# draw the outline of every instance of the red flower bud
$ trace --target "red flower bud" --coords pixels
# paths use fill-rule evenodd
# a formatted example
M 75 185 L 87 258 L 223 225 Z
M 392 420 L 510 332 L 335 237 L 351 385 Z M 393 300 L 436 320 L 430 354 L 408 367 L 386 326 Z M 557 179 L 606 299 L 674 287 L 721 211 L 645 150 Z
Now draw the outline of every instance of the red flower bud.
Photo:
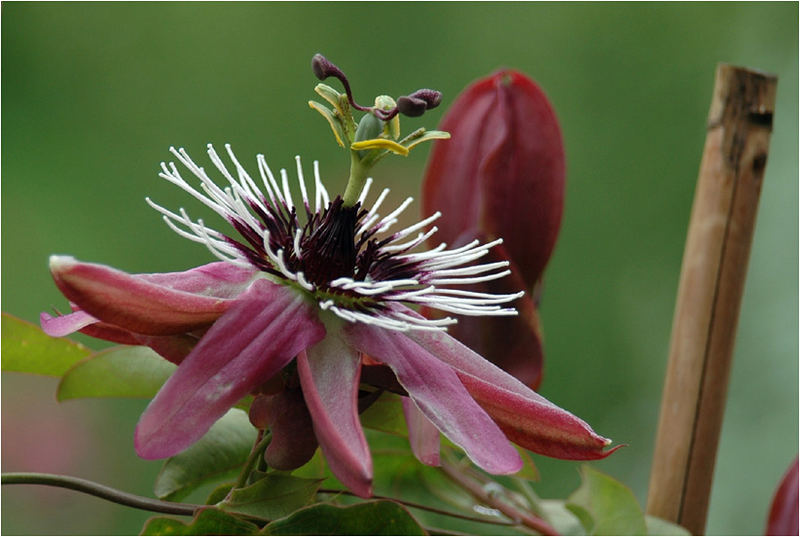
M 270 428 L 273 436 L 263 456 L 270 467 L 280 470 L 293 470 L 303 465 L 313 457 L 318 444 L 313 428 L 312 420 L 305 403 L 300 388 L 287 388 L 275 394 L 260 394 L 254 400 L 250 409 L 250 420 L 253 425 L 262 429 Z
M 440 238 L 452 244 L 465 232 L 482 232 L 489 238 L 502 237 L 506 249 L 530 288 L 538 281 L 551 254 L 559 229 L 563 208 L 565 162 L 561 133 L 554 111 L 540 88 L 523 74 L 515 71 L 501 71 L 474 83 L 457 98 L 438 127 L 451 133 L 451 140 L 437 142 L 434 146 L 423 187 L 423 209 L 427 216 L 440 209 L 444 215 L 438 222 Z
M 800 531 L 798 501 L 798 461 L 796 457 L 792 464 L 784 475 L 773 499 L 769 514 L 765 535 L 798 535 Z
M 479 290 L 496 293 L 524 289 L 529 292 L 514 304 L 520 313 L 519 317 L 475 320 L 460 315 L 458 324 L 450 329 L 451 334 L 534 388 L 540 382 L 542 357 L 536 305 L 529 294 L 539 282 L 556 240 L 563 210 L 565 165 L 562 138 L 555 114 L 543 92 L 533 81 L 517 71 L 501 70 L 487 78 L 476 81 L 460 94 L 446 114 L 438 128 L 451 133 L 451 140 L 437 142 L 433 149 L 423 185 L 422 204 L 426 215 L 439 211 L 444 214 L 437 222 L 439 238 L 456 247 L 477 238 L 485 241 L 503 237 L 504 243 L 491 253 L 492 257 L 511 261 L 512 277 L 482 284 Z

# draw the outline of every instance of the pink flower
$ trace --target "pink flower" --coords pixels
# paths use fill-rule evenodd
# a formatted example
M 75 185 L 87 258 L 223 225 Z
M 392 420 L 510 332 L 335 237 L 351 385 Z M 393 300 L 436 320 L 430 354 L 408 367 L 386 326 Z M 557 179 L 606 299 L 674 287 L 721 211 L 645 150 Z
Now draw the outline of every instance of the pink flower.
M 439 129 L 451 133 L 451 140 L 436 143 L 433 150 L 423 185 L 423 207 L 426 215 L 441 210 L 444 214 L 439 223 L 441 239 L 456 246 L 477 239 L 485 241 L 503 237 L 505 243 L 492 251 L 492 260 L 510 260 L 513 278 L 483 282 L 476 287 L 485 292 L 506 294 L 509 289 L 531 289 L 540 284 L 543 272 L 555 244 L 563 210 L 565 163 L 561 132 L 554 112 L 542 90 L 521 72 L 501 70 L 470 85 L 456 99 L 439 125 Z M 536 299 L 527 294 L 513 303 L 520 313 L 519 317 L 488 320 L 459 318 L 459 322 L 450 333 L 455 337 L 534 388 L 540 383 L 542 358 Z
M 48 334 L 60 336 L 79 330 L 112 341 L 148 345 L 179 366 L 143 413 L 135 432 L 135 448 L 140 457 L 154 459 L 175 455 L 199 439 L 217 419 L 248 393 L 256 393 L 294 367 L 315 435 L 333 473 L 354 492 L 365 497 L 371 494 L 372 462 L 358 416 L 358 396 L 365 355 L 389 368 L 408 397 L 406 408 L 414 451 L 424 463 L 438 462 L 438 431 L 462 448 L 476 465 L 494 474 L 517 472 L 523 463 L 510 441 L 545 455 L 576 460 L 606 457 L 610 440 L 597 435 L 585 422 L 557 407 L 446 334 L 445 327 L 455 322 L 452 318 L 427 320 L 408 306 L 420 305 L 455 314 L 489 316 L 514 315 L 514 309 L 501 307 L 522 293 L 496 295 L 457 289 L 459 285 L 489 281 L 507 275 L 507 262 L 466 265 L 486 254 L 499 240 L 484 245 L 475 240 L 453 250 L 441 245 L 427 252 L 416 249 L 436 231 L 420 232 L 440 215 L 436 214 L 402 230 L 386 234 L 411 199 L 381 218 L 378 212 L 389 190 L 383 190 L 368 210 L 365 204 L 372 181 L 368 181 L 354 206 L 346 206 L 340 197 L 330 200 L 314 163 L 314 198 L 310 199 L 298 157 L 297 172 L 302 201 L 294 204 L 285 169 L 277 180 L 260 154 L 257 163 L 263 191 L 226 145 L 230 166 L 209 145 L 208 156 L 228 184 L 221 188 L 182 150 L 171 150 L 179 161 L 200 183 L 199 189 L 187 183 L 175 163 L 163 164 L 160 176 L 186 191 L 230 223 L 240 237 L 227 236 L 192 218 L 182 209 L 175 213 L 147 199 L 177 234 L 206 246 L 220 261 L 179 273 L 130 275 L 107 266 L 80 262 L 68 256 L 53 256 L 49 263 L 56 284 L 73 305 L 73 313 L 59 317 L 42 314 L 42 326 Z M 275 443 L 287 446 L 291 428 L 277 426 Z M 265 413 L 271 414 L 292 403 L 289 393 Z

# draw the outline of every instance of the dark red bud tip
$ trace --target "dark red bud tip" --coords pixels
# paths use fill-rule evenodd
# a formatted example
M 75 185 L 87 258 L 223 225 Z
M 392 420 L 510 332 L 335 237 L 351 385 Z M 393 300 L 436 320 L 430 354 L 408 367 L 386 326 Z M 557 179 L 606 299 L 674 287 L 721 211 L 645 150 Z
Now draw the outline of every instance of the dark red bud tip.
M 765 535 L 798 535 L 800 526 L 800 517 L 798 505 L 799 488 L 798 483 L 798 461 L 796 457 L 784 475 L 774 495 L 768 517 Z
M 313 56 L 311 63 L 312 70 L 315 76 L 320 80 L 324 80 L 331 76 L 336 76 L 342 72 L 339 69 L 320 53 L 318 53 Z
M 436 107 L 441 103 L 442 95 L 440 91 L 429 89 L 419 89 L 409 95 L 410 98 L 421 99 L 426 103 L 426 109 L 432 109 Z
M 402 114 L 409 117 L 417 117 L 423 115 L 428 107 L 426 102 L 422 99 L 409 96 L 402 96 L 397 99 L 397 110 Z

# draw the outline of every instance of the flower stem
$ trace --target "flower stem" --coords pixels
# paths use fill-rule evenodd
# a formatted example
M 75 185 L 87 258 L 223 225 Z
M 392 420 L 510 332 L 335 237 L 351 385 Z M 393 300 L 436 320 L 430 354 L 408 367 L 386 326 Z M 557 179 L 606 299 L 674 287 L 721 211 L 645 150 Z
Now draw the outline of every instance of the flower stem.
M 441 460 L 441 470 L 452 480 L 467 491 L 478 500 L 487 505 L 498 510 L 508 517 L 512 520 L 536 531 L 544 535 L 560 535 L 547 522 L 528 513 L 520 510 L 485 489 L 480 483 L 461 472 L 457 466 L 445 460 Z
M 263 454 L 270 442 L 272 437 L 272 432 L 267 432 L 259 431 L 259 435 L 250 454 L 247 459 L 243 468 L 239 475 L 235 484 L 231 490 L 243 487 L 247 485 L 247 481 L 252 471 L 259 459 Z
M 371 166 L 365 166 L 356 151 L 351 150 L 351 160 L 350 173 L 344 194 L 342 198 L 344 207 L 351 207 L 355 205 L 367 179 L 367 174 Z
M 34 484 L 58 487 L 73 490 L 94 496 L 122 505 L 143 510 L 176 515 L 193 516 L 196 510 L 206 506 L 200 505 L 170 502 L 158 500 L 136 495 L 118 490 L 95 482 L 80 478 L 55 474 L 35 473 L 3 473 L 2 478 L 2 485 Z

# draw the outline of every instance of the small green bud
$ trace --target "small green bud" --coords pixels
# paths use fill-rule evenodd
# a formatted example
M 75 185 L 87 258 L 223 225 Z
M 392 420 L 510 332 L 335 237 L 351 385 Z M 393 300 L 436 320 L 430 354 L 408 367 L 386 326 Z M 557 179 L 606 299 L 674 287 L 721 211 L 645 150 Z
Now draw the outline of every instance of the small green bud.
M 392 97 L 385 95 L 380 95 L 375 98 L 375 102 L 374 107 L 381 110 L 385 111 L 389 111 L 393 110 L 396 106 L 396 102 Z
M 385 122 L 384 131 L 385 134 L 395 140 L 399 139 L 400 129 L 399 118 L 394 111 L 397 109 L 397 105 L 395 101 L 392 97 L 385 95 L 380 95 L 375 98 L 374 109 L 381 110 L 386 112 L 395 113 L 390 119 L 383 118 Z
M 383 131 L 384 122 L 376 117 L 372 113 L 368 113 L 363 116 L 358 125 L 355 136 L 355 142 L 377 138 Z

